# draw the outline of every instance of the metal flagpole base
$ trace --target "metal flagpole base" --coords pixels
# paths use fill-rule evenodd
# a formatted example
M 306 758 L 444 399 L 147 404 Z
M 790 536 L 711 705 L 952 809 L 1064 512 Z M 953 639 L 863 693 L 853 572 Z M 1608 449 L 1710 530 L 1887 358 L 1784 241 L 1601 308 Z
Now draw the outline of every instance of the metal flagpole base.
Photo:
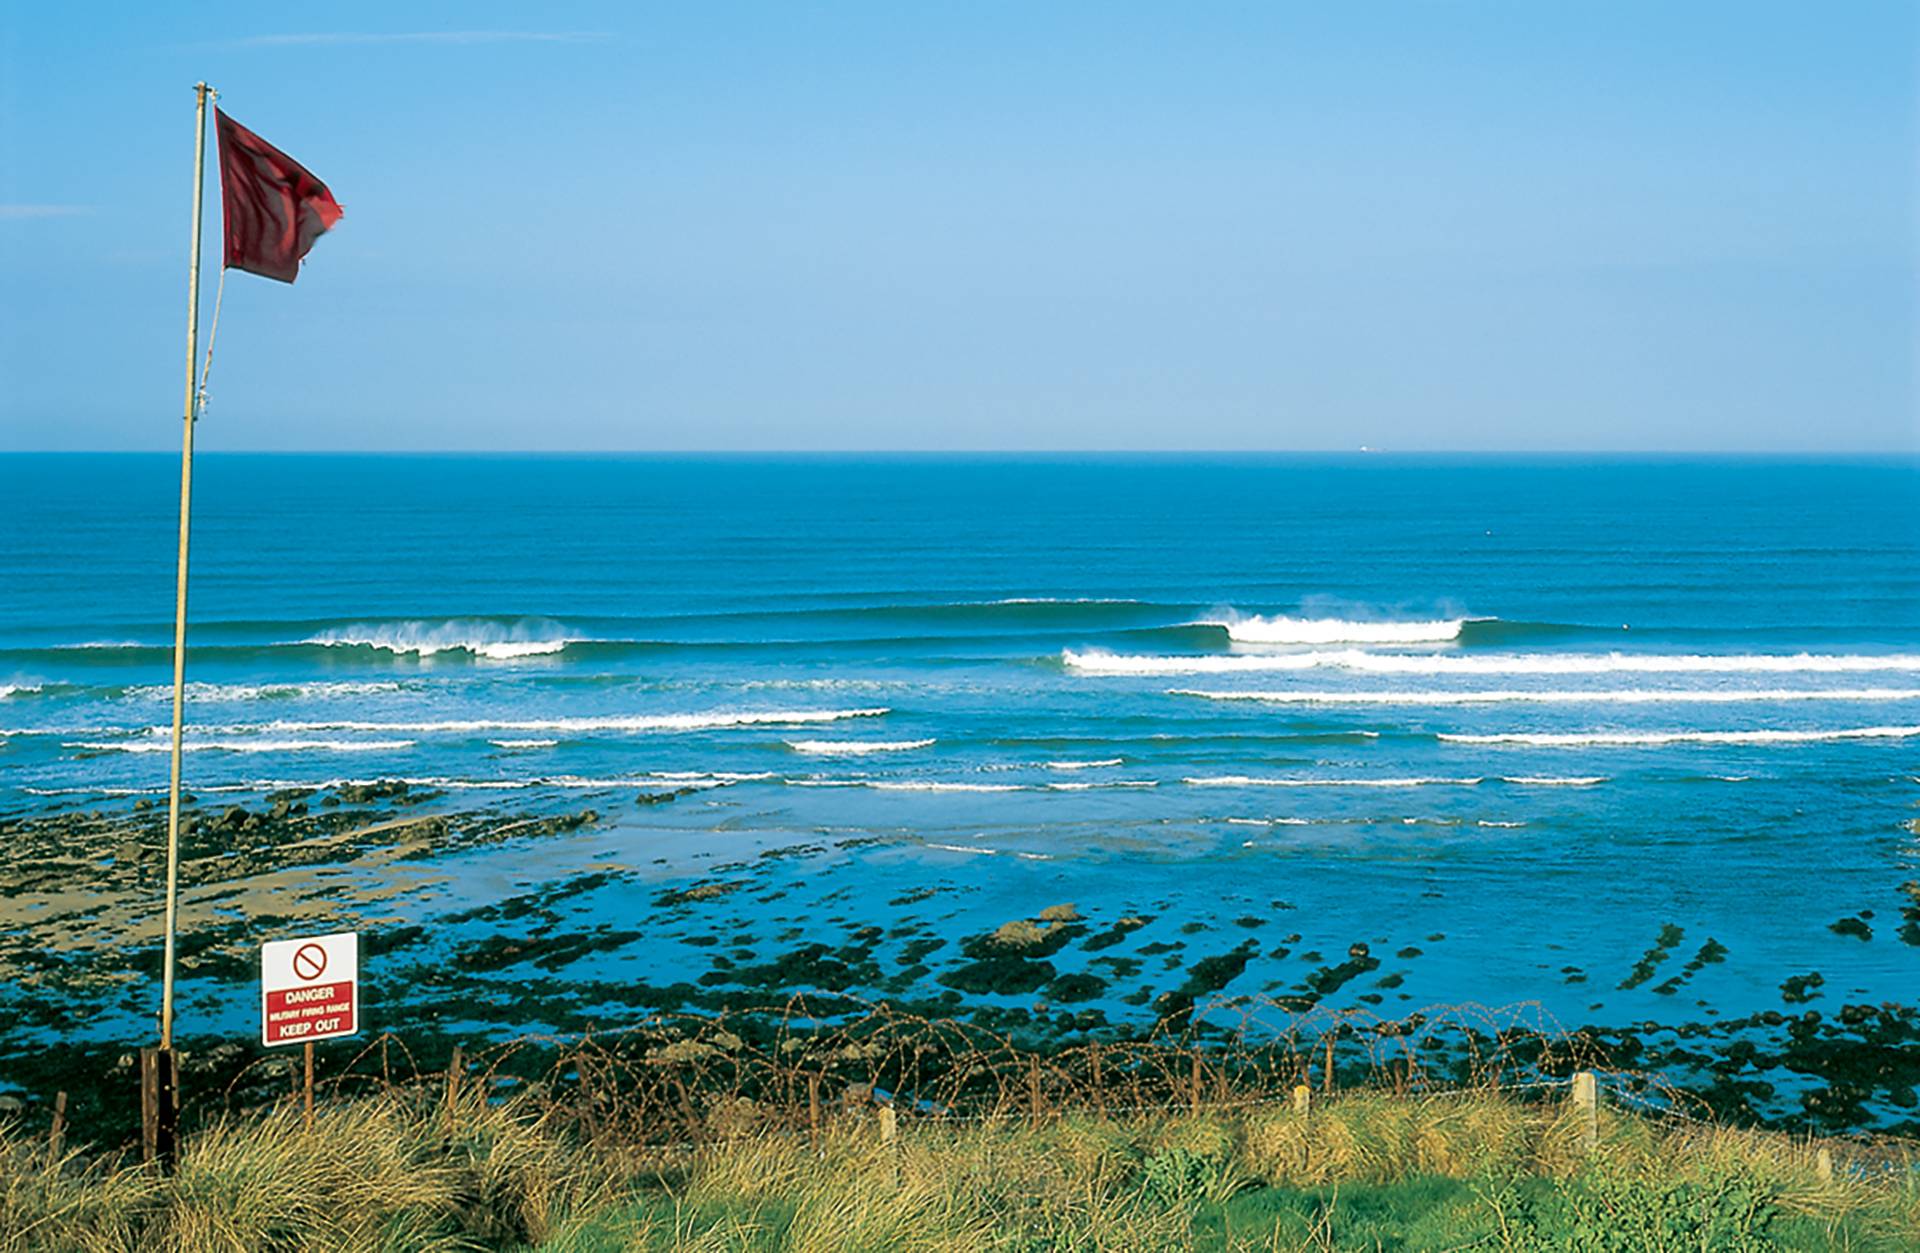
M 170 1173 L 178 1162 L 178 1117 L 179 1103 L 177 1053 L 171 1048 L 145 1047 L 141 1054 L 142 1160 L 149 1163 L 157 1162 L 163 1171 Z

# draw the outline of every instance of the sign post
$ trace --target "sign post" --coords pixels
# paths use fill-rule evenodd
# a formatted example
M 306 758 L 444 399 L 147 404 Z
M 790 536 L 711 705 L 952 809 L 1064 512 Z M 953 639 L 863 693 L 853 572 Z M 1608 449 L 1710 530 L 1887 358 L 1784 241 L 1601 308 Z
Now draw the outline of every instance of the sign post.
M 301 1043 L 304 1055 L 304 1122 L 311 1130 L 313 1109 L 314 1042 L 356 1035 L 359 1025 L 357 933 L 349 933 L 267 942 L 261 951 L 262 1039 L 266 1047 Z

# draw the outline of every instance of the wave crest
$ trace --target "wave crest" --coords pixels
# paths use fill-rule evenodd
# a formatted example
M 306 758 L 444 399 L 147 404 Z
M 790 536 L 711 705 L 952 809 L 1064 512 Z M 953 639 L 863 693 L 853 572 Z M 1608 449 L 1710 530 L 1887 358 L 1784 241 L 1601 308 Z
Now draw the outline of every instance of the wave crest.
M 210 703 L 258 700 L 285 700 L 344 697 L 390 693 L 402 690 L 401 683 L 389 681 L 293 681 L 280 683 L 243 684 L 187 683 L 184 693 L 189 701 Z M 136 699 L 171 699 L 173 690 L 170 684 L 137 685 L 127 689 L 126 696 Z
M 1437 736 L 1440 741 L 1484 745 L 1510 745 L 1548 747 L 1638 747 L 1689 743 L 1721 745 L 1762 745 L 1857 740 L 1903 739 L 1920 736 L 1920 726 L 1884 726 L 1829 730 L 1772 730 L 1637 732 L 1541 733 L 1467 734 L 1446 732 Z
M 909 751 L 932 746 L 936 741 L 931 738 L 914 740 L 896 741 L 852 741 L 802 740 L 786 741 L 789 748 L 802 754 L 835 756 L 846 755 L 856 756 L 883 753 Z
M 415 621 L 379 624 L 357 624 L 325 630 L 298 642 L 327 647 L 360 647 L 425 658 L 444 652 L 462 652 L 487 660 L 509 660 L 560 653 L 571 643 L 586 642 L 566 635 L 558 624 L 543 620 L 528 620 L 509 626 L 483 620 L 455 619 L 438 622 Z
M 756 725 L 799 725 L 883 716 L 891 711 L 886 707 L 847 709 L 782 711 L 719 711 L 703 713 L 535 718 L 531 719 L 450 719 L 419 721 L 373 721 L 349 720 L 288 721 L 230 726 L 219 729 L 228 732 L 316 732 L 320 731 L 385 732 L 425 734 L 440 733 L 493 732 L 694 731 Z
M 1221 626 L 1235 643 L 1278 645 L 1445 643 L 1457 640 L 1469 619 L 1459 618 L 1422 621 L 1359 621 L 1337 618 L 1304 618 L 1288 616 L 1248 616 L 1230 615 L 1218 620 L 1203 620 L 1199 625 Z
M 1920 670 L 1920 654 L 1712 654 L 1560 653 L 1479 655 L 1374 653 L 1351 649 L 1273 655 L 1138 655 L 1068 650 L 1061 653 L 1064 666 L 1088 674 L 1161 676 L 1269 671 L 1286 672 L 1326 669 L 1385 674 L 1466 675 L 1653 673 L 1837 673 Z
M 1211 700 L 1313 705 L 1393 705 L 1426 706 L 1509 703 L 1576 704 L 1701 704 L 1821 701 L 1886 702 L 1920 700 L 1920 689 L 1869 688 L 1836 689 L 1732 689 L 1524 690 L 1365 692 L 1292 691 L 1229 691 L 1170 688 L 1168 694 Z
M 408 739 L 367 741 L 322 739 L 248 740 L 187 740 L 182 743 L 182 752 L 213 751 L 250 754 L 280 752 L 343 752 L 398 751 L 413 747 L 417 741 Z M 82 741 L 63 743 L 64 748 L 97 752 L 154 753 L 171 751 L 170 738 L 165 740 L 103 741 Z
M 1428 786 L 1451 786 L 1466 787 L 1477 786 L 1484 781 L 1479 777 L 1454 778 L 1440 777 L 1337 778 L 1332 779 L 1263 777 L 1242 775 L 1184 777 L 1181 781 L 1188 786 L 1209 787 L 1271 787 L 1294 788 L 1328 787 L 1405 788 Z

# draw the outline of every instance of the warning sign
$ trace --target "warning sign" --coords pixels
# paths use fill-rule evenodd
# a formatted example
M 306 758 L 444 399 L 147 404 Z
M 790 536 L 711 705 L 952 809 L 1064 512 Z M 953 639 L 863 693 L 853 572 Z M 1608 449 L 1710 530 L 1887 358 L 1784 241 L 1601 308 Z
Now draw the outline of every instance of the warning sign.
M 269 942 L 262 947 L 262 1042 L 268 1046 L 309 1042 L 355 1035 L 358 1028 L 357 981 L 357 933 L 340 933 L 331 935 Z

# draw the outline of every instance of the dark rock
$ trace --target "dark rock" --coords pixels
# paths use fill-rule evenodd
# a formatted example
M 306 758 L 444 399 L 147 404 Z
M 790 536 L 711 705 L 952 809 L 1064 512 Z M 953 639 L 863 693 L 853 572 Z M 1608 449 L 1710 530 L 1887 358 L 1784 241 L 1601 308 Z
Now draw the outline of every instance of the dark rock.
M 1056 978 L 1056 969 L 1049 961 L 1032 959 L 1012 954 L 1003 955 L 984 957 L 948 971 L 939 978 L 942 984 L 960 991 L 978 994 L 1012 995 L 1033 992 Z
M 1824 984 L 1824 977 L 1816 971 L 1808 974 L 1789 977 L 1781 985 L 1782 998 L 1785 1003 L 1792 1004 L 1806 1003 L 1820 994 L 1817 989 Z

